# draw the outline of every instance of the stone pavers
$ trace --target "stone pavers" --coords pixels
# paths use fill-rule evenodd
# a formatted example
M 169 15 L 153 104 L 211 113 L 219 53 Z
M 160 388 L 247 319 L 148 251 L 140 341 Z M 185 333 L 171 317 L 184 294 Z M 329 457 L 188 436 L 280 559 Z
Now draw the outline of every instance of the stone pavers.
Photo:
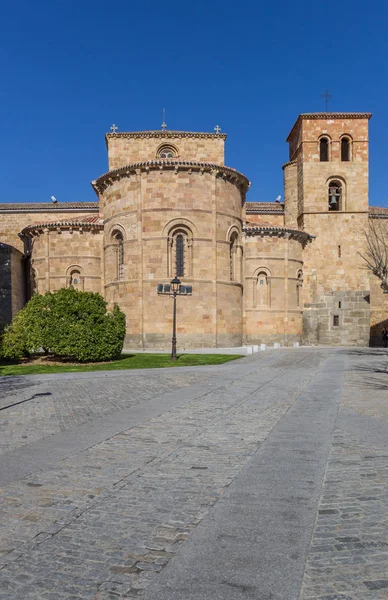
M 385 354 L 328 349 L 299 349 L 265 353 L 214 368 L 114 373 L 101 378 L 83 374 L 60 378 L 19 378 L 16 382 L 0 380 L 4 399 L 26 400 L 36 394 L 51 392 L 51 396 L 37 396 L 40 408 L 28 408 L 29 401 L 0 413 L 3 434 L 12 429 L 1 461 L 7 468 L 0 471 L 1 492 L 0 549 L 0 599 L 111 600 L 119 598 L 214 600 L 253 598 L 260 600 L 351 600 L 388 598 L 388 545 L 387 541 L 388 435 Z M 21 457 L 36 456 L 36 468 L 20 469 Z M 186 590 L 184 581 L 195 582 Z
M 0 412 L 0 453 L 6 452 L 59 432 L 135 405 L 154 397 L 195 383 L 208 374 L 192 373 L 186 369 L 184 374 L 178 369 L 159 371 L 157 376 L 150 375 L 148 371 L 137 371 L 133 376 L 123 375 L 119 377 L 104 376 L 96 378 L 80 378 L 73 374 L 71 379 L 62 375 L 43 377 L 26 377 L 26 383 L 20 382 L 21 377 L 17 377 L 13 386 L 8 377 L 0 379 L 0 409 L 10 404 L 16 404 L 11 408 Z
M 388 596 L 388 388 L 388 352 L 376 349 L 366 350 L 350 349 L 346 352 L 349 361 L 337 425 L 333 435 L 332 448 L 328 464 L 300 600 L 386 600 Z
M 333 446 L 326 473 L 325 481 L 305 575 L 301 600 L 370 600 L 388 599 L 388 451 L 362 445 L 350 436 L 336 429 L 333 441 Z
M 143 588 L 177 551 L 180 545 L 202 519 L 296 398 L 316 369 L 321 359 L 317 356 L 279 357 L 273 356 L 266 369 L 258 370 L 256 364 L 249 365 L 243 377 L 226 378 L 222 386 L 172 410 L 155 419 L 124 432 L 53 467 L 7 486 L 3 497 L 5 530 L 2 536 L 3 561 L 1 597 L 25 598 L 46 597 L 54 583 L 58 599 L 73 594 L 81 598 L 87 598 L 98 592 L 102 598 L 115 590 L 132 594 Z

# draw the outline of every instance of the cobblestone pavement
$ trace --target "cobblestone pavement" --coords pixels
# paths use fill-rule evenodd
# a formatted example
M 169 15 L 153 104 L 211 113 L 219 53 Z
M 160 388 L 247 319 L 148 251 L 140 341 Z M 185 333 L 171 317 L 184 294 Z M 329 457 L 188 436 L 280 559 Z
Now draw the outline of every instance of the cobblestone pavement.
M 138 404 L 157 396 L 192 384 L 201 379 L 201 373 L 180 373 L 181 369 L 165 369 L 156 375 L 150 374 L 148 370 L 118 377 L 80 378 L 73 374 L 69 377 L 64 377 L 63 374 L 51 375 L 47 378 L 24 377 L 6 378 L 0 378 L 0 409 L 11 404 L 15 404 L 12 410 L 0 411 L 0 454 L 12 450 L 56 433 Z
M 17 404 L 0 412 L 0 429 L 3 446 L 4 484 L 0 492 L 0 599 L 103 600 L 122 598 L 159 598 L 158 585 L 180 570 L 185 551 L 190 547 L 195 551 L 199 528 L 210 528 L 218 504 L 228 502 L 229 491 L 240 485 L 273 437 L 289 423 L 301 397 L 316 393 L 313 383 L 323 376 L 329 360 L 347 364 L 347 368 L 338 367 L 339 411 L 329 437 L 326 469 L 319 471 L 320 492 L 309 499 L 312 519 L 304 524 L 306 541 L 295 541 L 295 553 L 302 557 L 303 568 L 298 580 L 298 592 L 274 590 L 271 597 L 246 585 L 230 583 L 231 595 L 191 591 L 182 597 L 203 600 L 209 598 L 276 600 L 352 600 L 388 598 L 387 486 L 388 482 L 387 373 L 388 356 L 385 352 L 304 348 L 266 352 L 217 367 L 114 373 L 103 376 L 80 374 L 0 379 L 1 405 Z M 38 458 L 27 476 L 20 475 L 16 464 L 24 456 L 26 463 L 32 454 Z M 269 551 L 284 555 L 283 541 L 269 538 Z M 262 545 L 260 538 L 250 542 L 252 558 L 259 555 L 254 544 Z M 50 448 L 62 453 L 48 462 L 46 455 Z M 119 423 L 113 433 L 107 426 L 115 415 Z M 245 561 L 236 547 L 233 558 L 237 564 Z M 277 502 L 269 493 L 266 511 Z M 258 469 L 257 487 L 262 480 Z M 314 422 L 314 413 L 305 417 Z M 258 515 L 264 507 L 257 504 Z

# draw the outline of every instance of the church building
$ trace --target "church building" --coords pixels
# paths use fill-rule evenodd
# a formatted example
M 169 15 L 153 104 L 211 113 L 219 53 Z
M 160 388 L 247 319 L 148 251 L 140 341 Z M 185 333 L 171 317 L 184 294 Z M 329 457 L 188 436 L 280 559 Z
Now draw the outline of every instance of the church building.
M 157 284 L 168 284 L 176 275 L 184 285 L 192 286 L 193 295 L 177 298 L 177 333 L 179 349 L 201 347 L 226 347 L 256 344 L 366 346 L 379 343 L 380 333 L 388 318 L 388 294 L 383 294 L 379 280 L 366 269 L 359 254 L 363 249 L 370 219 L 388 219 L 388 209 L 368 205 L 368 113 L 315 113 L 299 115 L 288 137 L 289 160 L 284 166 L 284 202 L 255 202 L 248 199 L 249 179 L 224 163 L 225 134 L 170 131 L 113 132 L 106 135 L 108 171 L 92 182 L 97 197 L 95 202 L 0 204 L 0 327 L 8 324 L 33 294 L 69 287 L 101 293 L 111 307 L 116 302 L 126 314 L 127 331 L 125 345 L 128 349 L 167 349 L 171 343 L 172 305 L 170 296 L 157 294 Z

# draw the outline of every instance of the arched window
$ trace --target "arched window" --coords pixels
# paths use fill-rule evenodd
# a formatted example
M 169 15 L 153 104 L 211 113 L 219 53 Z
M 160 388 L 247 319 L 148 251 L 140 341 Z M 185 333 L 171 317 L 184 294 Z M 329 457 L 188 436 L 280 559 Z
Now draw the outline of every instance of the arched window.
M 341 161 L 350 161 L 350 142 L 349 138 L 345 137 L 344 136 L 341 140 Z
M 169 233 L 168 238 L 168 271 L 167 276 L 170 277 L 176 276 L 181 277 L 190 277 L 192 274 L 192 233 L 186 226 L 178 225 L 173 228 Z
M 341 182 L 337 181 L 330 181 L 328 188 L 328 211 L 338 211 L 342 210 L 342 186 Z
M 163 144 L 163 145 L 159 147 L 157 152 L 156 157 L 162 159 L 173 159 L 177 157 L 178 153 L 178 151 L 176 147 L 170 144 Z
M 321 162 L 325 162 L 329 161 L 329 142 L 328 138 L 324 137 L 320 139 L 320 160 Z
M 66 283 L 67 287 L 71 287 L 78 290 L 84 290 L 84 283 L 83 268 L 78 265 L 71 265 L 67 270 L 66 279 Z
M 70 274 L 70 280 L 69 285 L 72 287 L 77 288 L 75 289 L 79 288 L 81 281 L 81 275 L 79 271 L 77 270 L 72 270 Z
M 238 234 L 235 230 L 231 235 L 229 241 L 229 263 L 230 277 L 230 281 L 237 281 L 237 252 L 238 238 Z
M 185 275 L 184 246 L 185 239 L 183 233 L 178 233 L 175 238 L 175 259 L 176 267 L 175 272 L 176 276 L 181 277 Z
M 301 290 L 303 283 L 303 274 L 301 270 L 299 270 L 297 276 L 296 289 L 296 293 L 297 307 L 299 308 L 301 305 Z
M 256 308 L 269 308 L 271 304 L 270 277 L 269 271 L 259 269 L 255 277 L 254 282 L 254 286 L 253 303 Z
M 115 245 L 115 251 L 116 257 L 115 255 L 116 265 L 116 279 L 124 279 L 124 240 L 123 233 L 119 230 L 114 230 L 112 234 L 112 239 Z

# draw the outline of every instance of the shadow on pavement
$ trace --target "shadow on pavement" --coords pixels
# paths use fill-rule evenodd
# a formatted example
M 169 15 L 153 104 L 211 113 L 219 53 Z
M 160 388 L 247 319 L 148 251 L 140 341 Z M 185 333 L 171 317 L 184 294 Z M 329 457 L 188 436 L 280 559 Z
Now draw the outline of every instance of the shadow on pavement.
M 35 387 L 39 383 L 37 382 L 28 381 L 28 377 L 24 376 L 8 376 L 6 377 L 0 378 L 0 399 L 6 400 L 9 395 L 14 394 L 27 389 Z M 7 402 L 1 401 L 1 405 L 3 405 Z

